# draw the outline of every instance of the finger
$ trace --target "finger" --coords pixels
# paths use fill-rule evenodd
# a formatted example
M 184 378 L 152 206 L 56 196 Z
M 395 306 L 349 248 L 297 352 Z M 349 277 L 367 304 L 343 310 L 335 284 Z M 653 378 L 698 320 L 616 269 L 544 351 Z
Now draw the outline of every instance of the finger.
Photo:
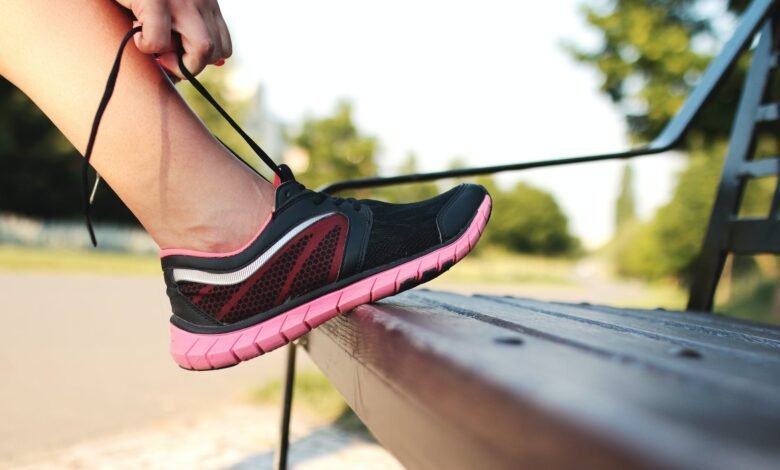
M 222 48 L 220 59 L 226 59 L 231 57 L 233 52 L 232 47 L 232 40 L 226 23 L 219 8 L 218 3 L 215 6 L 214 16 L 221 41 Z
M 141 33 L 135 35 L 135 42 L 138 49 L 142 52 L 149 54 L 164 52 L 170 50 L 172 42 L 171 33 L 171 19 L 170 12 L 168 8 L 167 1 L 159 1 L 155 2 L 144 2 L 141 10 L 134 12 L 138 20 L 142 27 Z
M 208 31 L 209 36 L 214 43 L 214 49 L 211 54 L 207 59 L 207 64 L 214 64 L 223 58 L 225 50 L 215 13 L 213 9 L 209 9 L 201 12 L 203 18 Z
M 192 75 L 197 75 L 204 69 L 206 65 L 219 58 L 214 58 L 216 50 L 216 44 L 213 37 L 210 36 L 207 26 L 202 16 L 196 13 L 193 17 L 182 20 L 176 30 L 180 33 L 182 40 L 182 46 L 184 50 L 183 58 L 183 62 Z M 185 78 L 180 72 L 177 64 L 176 68 L 178 72 L 176 75 Z

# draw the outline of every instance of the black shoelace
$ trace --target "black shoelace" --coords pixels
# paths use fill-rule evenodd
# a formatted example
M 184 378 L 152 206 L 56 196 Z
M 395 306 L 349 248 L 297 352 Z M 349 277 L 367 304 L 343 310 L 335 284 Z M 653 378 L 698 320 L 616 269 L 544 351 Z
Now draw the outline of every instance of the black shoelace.
M 91 193 L 89 187 L 89 173 L 90 161 L 100 123 L 109 102 L 112 96 L 119 73 L 123 52 L 127 44 L 134 35 L 143 29 L 139 26 L 128 31 L 121 41 L 116 57 L 108 78 L 105 89 L 93 121 L 89 138 L 84 157 L 82 173 L 84 205 L 84 214 L 87 227 L 93 246 L 98 246 L 91 218 L 90 210 L 101 176 L 97 175 Z M 277 165 L 271 158 L 234 120 L 217 102 L 205 88 L 190 72 L 183 63 L 183 50 L 180 49 L 178 55 L 178 64 L 182 73 L 196 90 L 206 99 L 246 142 L 260 158 L 283 182 L 294 178 L 289 168 L 284 165 Z M 243 160 L 239 158 L 242 162 L 246 164 Z
M 324 194 L 319 192 L 315 192 L 315 196 L 313 199 L 314 204 L 318 205 L 322 204 L 325 200 L 329 200 L 333 202 L 337 207 L 343 204 L 350 204 L 355 211 L 360 211 L 361 207 L 361 201 L 354 198 L 341 198 Z

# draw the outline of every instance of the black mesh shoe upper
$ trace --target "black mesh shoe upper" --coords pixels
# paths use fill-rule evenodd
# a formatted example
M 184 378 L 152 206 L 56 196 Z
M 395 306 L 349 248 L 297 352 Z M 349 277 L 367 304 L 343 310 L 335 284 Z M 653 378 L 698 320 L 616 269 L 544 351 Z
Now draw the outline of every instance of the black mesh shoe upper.
M 367 200 L 361 201 L 371 209 L 373 216 L 373 220 L 367 249 L 362 269 L 370 269 L 380 266 L 421 253 L 442 242 L 437 223 L 437 216 L 450 199 L 461 188 L 455 188 L 436 197 L 415 203 L 405 204 L 390 204 L 379 201 Z

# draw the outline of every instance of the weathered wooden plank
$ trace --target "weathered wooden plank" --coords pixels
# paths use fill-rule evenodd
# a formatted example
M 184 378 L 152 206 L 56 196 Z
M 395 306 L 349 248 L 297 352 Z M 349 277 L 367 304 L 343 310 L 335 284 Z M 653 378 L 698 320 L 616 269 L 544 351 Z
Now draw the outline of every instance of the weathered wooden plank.
M 653 309 L 619 308 L 603 305 L 582 303 L 577 305 L 583 308 L 606 312 L 618 315 L 624 315 L 645 318 L 650 317 L 658 321 L 667 321 L 689 325 L 696 325 L 715 328 L 725 331 L 750 335 L 773 340 L 780 341 L 780 328 L 774 327 L 768 325 L 735 318 L 716 313 L 682 312 L 663 309 Z M 550 303 L 557 304 L 555 301 Z M 534 299 L 526 299 L 532 301 Z
M 637 333 L 655 335 L 661 335 L 699 347 L 720 348 L 735 354 L 742 354 L 771 360 L 776 359 L 775 353 L 780 352 L 780 341 L 750 333 L 712 326 L 707 326 L 679 321 L 671 321 L 651 315 L 621 315 L 571 304 L 552 304 L 529 299 L 503 298 L 501 300 L 518 306 L 536 311 L 541 314 L 564 316 L 581 321 L 612 325 L 616 328 L 627 328 Z
M 780 435 L 780 420 L 773 402 L 761 407 L 742 390 L 722 386 L 721 376 L 707 363 L 707 371 L 688 374 L 667 357 L 653 358 L 658 342 L 640 334 L 638 360 L 624 360 L 615 350 L 625 355 L 630 342 L 621 342 L 611 350 L 594 343 L 599 326 L 545 315 L 545 323 L 524 324 L 531 316 L 528 309 L 500 303 L 503 313 L 512 308 L 524 311 L 522 321 L 505 319 L 486 309 L 476 316 L 439 305 L 433 294 L 414 291 L 375 305 L 363 306 L 309 334 L 308 351 L 380 441 L 411 468 L 508 468 L 533 465 L 592 466 L 658 465 L 721 468 L 776 468 L 780 461 L 776 435 Z M 568 325 L 565 335 L 555 331 L 555 322 Z M 578 331 L 586 332 L 587 342 L 571 337 Z M 764 348 L 760 353 L 775 354 L 775 348 Z M 666 324 L 650 323 L 683 334 Z M 747 374 L 747 379 L 759 382 L 759 376 Z M 420 297 L 430 296 L 426 306 Z M 610 339 L 622 333 L 609 332 Z M 730 361 L 746 360 L 740 355 Z M 714 347 L 726 350 L 725 343 Z
M 732 354 L 721 347 L 712 348 L 696 343 L 690 343 L 658 334 L 648 334 L 600 322 L 587 321 L 583 322 L 569 316 L 539 314 L 538 308 L 534 310 L 516 306 L 505 299 L 493 297 L 467 297 L 440 292 L 426 292 L 419 294 L 412 292 L 407 297 L 421 306 L 434 304 L 455 310 L 467 315 L 488 315 L 492 318 L 511 323 L 523 329 L 532 329 L 591 352 L 606 355 L 637 367 L 653 368 L 659 373 L 673 374 L 683 380 L 697 381 L 715 392 L 741 395 L 745 401 L 758 406 L 773 408 L 780 417 L 780 360 L 780 353 L 759 360 L 753 355 Z

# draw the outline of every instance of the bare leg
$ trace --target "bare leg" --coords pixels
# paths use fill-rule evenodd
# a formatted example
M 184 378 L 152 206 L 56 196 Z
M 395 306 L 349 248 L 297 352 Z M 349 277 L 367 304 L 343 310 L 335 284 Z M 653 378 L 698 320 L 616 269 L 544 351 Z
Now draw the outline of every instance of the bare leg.
M 240 247 L 252 236 L 271 211 L 273 196 L 273 187 L 232 157 L 214 138 L 187 106 L 153 60 L 137 51 L 131 40 L 125 52 L 122 67 L 112 100 L 102 121 L 92 160 L 93 165 L 134 213 L 161 248 L 182 248 L 204 251 L 228 251 Z M 131 21 L 112 0 L 5 0 L 0 18 L 0 73 L 27 94 L 47 115 L 80 152 L 84 152 L 92 120 L 121 38 L 131 27 Z

